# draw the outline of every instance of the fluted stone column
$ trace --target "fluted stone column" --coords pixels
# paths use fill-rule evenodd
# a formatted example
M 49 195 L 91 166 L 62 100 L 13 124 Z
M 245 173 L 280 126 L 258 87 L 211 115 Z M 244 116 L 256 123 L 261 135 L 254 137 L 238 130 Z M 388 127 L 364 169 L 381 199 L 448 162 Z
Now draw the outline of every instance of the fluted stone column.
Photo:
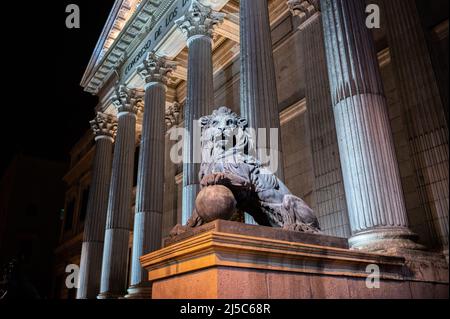
M 281 139 L 280 124 L 275 69 L 273 57 L 273 53 L 272 42 L 267 0 L 260 0 L 256 1 L 240 1 L 240 52 L 241 70 L 240 75 L 241 115 L 247 119 L 249 123 L 249 127 L 256 130 L 260 129 L 266 129 L 265 140 L 265 148 L 274 154 L 278 154 L 278 170 L 274 172 L 280 179 L 284 179 L 283 168 L 283 161 L 281 145 Z M 278 144 L 276 148 L 270 142 L 269 128 L 278 129 Z M 257 148 L 260 152 L 256 155 L 261 158 L 262 146 L 257 136 Z
M 221 13 L 213 11 L 210 7 L 204 6 L 197 1 L 193 0 L 190 7 L 184 16 L 175 22 L 181 29 L 187 37 L 187 43 L 189 51 L 188 62 L 187 97 L 185 109 L 185 131 L 187 135 L 184 138 L 183 157 L 183 196 L 182 223 L 185 224 L 191 215 L 195 205 L 195 200 L 200 188 L 198 177 L 201 159 L 200 150 L 200 134 L 195 134 L 195 121 L 208 114 L 212 113 L 214 106 L 213 72 L 212 55 L 212 42 L 213 30 L 215 26 L 222 22 L 225 15 Z
M 138 174 L 136 197 L 136 211 L 134 220 L 131 277 L 127 298 L 151 298 L 151 286 L 149 282 L 147 271 L 141 267 L 140 260 L 141 256 L 159 249 L 161 245 L 161 240 L 163 205 L 164 185 L 165 125 L 165 114 L 167 74 L 172 71 L 175 65 L 164 58 L 158 56 L 152 51 L 144 61 L 143 65 L 138 68 L 138 72 L 145 81 L 145 97 Z
M 449 217 L 449 179 L 448 168 L 449 162 L 448 139 L 449 134 L 447 121 L 436 78 L 420 20 L 414 1 L 402 0 L 383 1 L 387 25 L 387 32 L 391 55 L 403 107 L 407 116 L 407 124 L 411 153 L 417 174 L 418 188 L 421 198 L 421 202 L 428 214 L 427 219 L 436 233 L 437 245 L 441 245 L 448 257 Z
M 114 151 L 111 182 L 105 236 L 105 240 L 102 267 L 101 283 L 99 299 L 119 298 L 125 295 L 126 289 L 128 257 L 128 249 L 130 233 L 130 218 L 132 203 L 133 175 L 136 132 L 136 115 L 139 109 L 142 108 L 142 102 L 143 92 L 135 89 L 129 89 L 123 86 L 119 86 L 116 91 L 116 96 L 114 103 L 118 110 L 118 128 Z
M 330 90 L 323 34 L 322 19 L 319 0 L 288 0 L 288 5 L 293 15 L 297 17 L 301 39 L 302 54 L 305 62 L 305 73 L 307 112 L 309 124 L 311 144 L 313 158 L 315 205 L 315 212 L 323 231 L 328 234 L 346 238 L 350 237 L 350 229 L 341 168 Z
M 92 130 L 95 136 L 96 148 L 92 168 L 92 178 L 88 201 L 81 256 L 79 278 L 79 287 L 77 291 L 77 299 L 95 299 L 99 292 L 100 284 L 105 227 L 108 203 L 108 195 L 111 177 L 111 171 L 114 137 L 116 132 L 117 126 L 116 120 L 111 116 L 102 113 L 98 113 L 94 120 L 90 122 Z
M 175 146 L 176 148 L 177 141 L 171 138 L 171 130 L 176 129 L 182 120 L 182 107 L 179 102 L 175 102 L 166 109 L 166 128 L 167 130 L 166 135 L 165 164 L 166 162 L 165 171 L 164 208 L 162 232 L 163 232 L 162 237 L 164 238 L 168 236 L 175 225 L 179 224 L 177 209 L 179 199 L 178 198 L 178 193 L 176 181 L 177 170 L 178 166 L 171 157 Z
M 352 233 L 349 243 L 354 248 L 385 251 L 394 248 L 414 249 L 418 247 L 412 240 L 415 236 L 408 228 L 408 223 L 401 185 L 399 171 L 394 149 L 387 111 L 387 106 L 371 32 L 365 25 L 365 6 L 363 0 L 322 0 L 321 5 L 323 17 L 325 42 L 331 91 L 346 195 Z

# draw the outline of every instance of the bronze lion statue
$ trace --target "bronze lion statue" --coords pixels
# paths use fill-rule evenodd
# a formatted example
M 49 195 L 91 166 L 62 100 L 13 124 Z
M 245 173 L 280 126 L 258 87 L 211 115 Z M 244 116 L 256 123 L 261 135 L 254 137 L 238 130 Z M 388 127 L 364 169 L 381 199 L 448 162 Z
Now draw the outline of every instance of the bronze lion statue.
M 211 220 L 208 217 L 203 204 L 200 213 L 199 197 L 203 200 L 205 195 L 201 194 L 204 189 L 217 185 L 224 186 L 229 189 L 234 197 L 237 211 L 249 213 L 259 225 L 277 227 L 288 230 L 312 233 L 320 233 L 319 223 L 311 208 L 300 198 L 291 194 L 287 187 L 271 172 L 260 164 L 253 154 L 254 150 L 254 142 L 248 126 L 247 120 L 239 116 L 227 107 L 221 107 L 210 115 L 199 119 L 202 131 L 201 138 L 202 161 L 199 174 L 199 178 L 202 190 L 197 198 L 196 207 L 186 226 L 177 225 L 171 232 L 172 236 L 181 233 L 189 228 L 197 227 Z M 209 198 L 208 204 L 220 203 L 220 197 L 223 192 L 220 188 L 217 198 Z M 213 211 L 217 208 L 212 205 L 207 206 Z M 210 197 L 213 192 L 209 192 L 205 197 Z M 232 214 L 225 214 L 227 220 Z M 227 204 L 234 201 L 225 200 Z

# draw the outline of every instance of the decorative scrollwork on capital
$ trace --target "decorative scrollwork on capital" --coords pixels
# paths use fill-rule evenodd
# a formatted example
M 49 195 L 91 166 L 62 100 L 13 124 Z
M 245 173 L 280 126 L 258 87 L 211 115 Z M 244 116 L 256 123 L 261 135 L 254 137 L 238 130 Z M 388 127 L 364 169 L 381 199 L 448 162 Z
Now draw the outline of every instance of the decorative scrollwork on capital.
M 312 16 L 317 12 L 321 12 L 320 4 L 320 0 L 288 0 L 287 3 L 288 6 L 290 11 L 291 11 L 292 15 L 297 16 L 299 17 L 302 23 L 309 19 Z
M 90 122 L 91 128 L 93 132 L 96 137 L 106 136 L 108 137 L 115 138 L 115 137 L 117 130 L 117 123 L 116 119 L 112 116 L 99 112 L 98 112 L 94 119 Z
M 113 105 L 117 108 L 119 113 L 126 112 L 132 113 L 136 114 L 143 111 L 144 104 L 143 100 L 144 94 L 144 90 L 138 89 L 131 89 L 123 85 L 115 85 L 115 95 L 113 98 Z
M 182 119 L 181 106 L 178 102 L 174 102 L 170 107 L 166 109 L 165 118 L 166 125 L 167 129 L 168 130 L 174 126 L 178 125 L 181 121 Z
M 148 54 L 142 65 L 137 68 L 137 71 L 142 78 L 144 79 L 145 83 L 159 82 L 167 85 L 168 77 L 173 70 L 175 70 L 177 65 L 176 62 L 170 61 L 164 57 L 160 57 L 153 51 L 148 53 Z
M 215 11 L 210 7 L 203 5 L 197 0 L 193 0 L 190 7 L 184 16 L 174 22 L 178 25 L 178 26 L 188 38 L 198 35 L 203 35 L 207 36 L 212 37 L 214 28 L 219 24 L 222 23 L 224 18 L 225 18 L 226 14 Z

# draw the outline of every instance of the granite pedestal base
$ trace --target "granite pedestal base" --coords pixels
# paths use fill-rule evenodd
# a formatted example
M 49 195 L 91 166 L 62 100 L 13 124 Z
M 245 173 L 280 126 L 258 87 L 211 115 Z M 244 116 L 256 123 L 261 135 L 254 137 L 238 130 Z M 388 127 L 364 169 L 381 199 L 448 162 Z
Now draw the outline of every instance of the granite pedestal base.
M 416 262 L 413 255 L 403 256 L 381 255 L 348 249 L 346 239 L 287 231 L 226 221 L 216 221 L 165 241 L 165 248 L 141 257 L 142 266 L 149 271 L 149 279 L 152 283 L 152 298 L 157 299 L 266 299 L 275 298 L 288 299 L 317 298 L 448 298 L 448 267 L 444 257 L 427 257 L 422 254 Z M 374 269 L 379 269 L 379 288 L 368 288 L 375 282 L 369 277 Z M 436 270 L 432 262 L 426 263 L 426 258 L 435 258 Z

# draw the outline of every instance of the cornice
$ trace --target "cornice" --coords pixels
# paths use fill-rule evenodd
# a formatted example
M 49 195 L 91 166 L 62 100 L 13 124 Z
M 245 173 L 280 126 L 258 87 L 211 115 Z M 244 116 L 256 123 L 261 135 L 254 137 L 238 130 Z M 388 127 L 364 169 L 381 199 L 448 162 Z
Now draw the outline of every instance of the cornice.
M 81 81 L 81 85 L 84 86 L 87 80 L 91 75 L 94 68 L 98 60 L 107 38 L 112 29 L 115 22 L 117 20 L 120 9 L 124 0 L 116 0 L 100 36 L 98 40 L 87 67 Z
M 303 113 L 307 111 L 306 99 L 304 98 L 303 98 L 287 108 L 280 113 L 280 124 L 283 125 L 303 114 Z
M 449 29 L 449 19 L 447 19 L 434 27 L 432 31 L 434 38 L 440 41 L 447 39 L 448 39 Z
M 102 86 L 114 73 L 122 64 L 130 53 L 140 44 L 140 40 L 149 32 L 165 11 L 175 0 L 142 0 L 132 15 L 128 20 L 113 43 L 109 48 L 102 58 L 99 59 L 99 62 L 91 61 L 81 83 L 87 92 L 94 94 L 98 93 Z M 99 48 L 97 47 L 93 57 L 98 59 L 100 56 Z M 106 29 L 111 28 L 111 23 L 107 24 Z M 101 36 L 104 38 L 106 33 L 105 29 Z M 117 11 L 117 1 L 113 9 Z M 104 43 L 105 39 L 101 38 L 100 42 Z
M 112 80 L 116 81 L 119 76 L 122 81 L 126 81 L 135 75 L 135 69 L 142 61 L 145 56 L 149 51 L 154 50 L 163 55 L 170 57 L 165 51 L 174 52 L 178 53 L 185 45 L 177 44 L 182 36 L 182 31 L 174 32 L 177 28 L 172 22 L 181 15 L 186 7 L 189 5 L 191 0 L 142 0 L 117 37 L 102 58 L 99 52 L 95 52 L 82 80 L 81 85 L 88 92 L 95 95 L 99 95 L 104 86 Z M 202 3 L 206 5 L 210 5 L 213 10 L 217 11 L 221 10 L 228 0 L 203 0 Z M 108 32 L 104 30 L 101 36 L 105 38 Z M 111 28 L 111 22 L 108 27 Z M 98 43 L 104 42 L 104 39 Z M 96 48 L 97 51 L 101 49 Z
M 297 16 L 300 20 L 300 24 L 302 24 L 312 17 L 317 13 L 321 11 L 320 6 L 320 1 L 318 0 L 288 0 L 287 3 L 288 7 L 291 12 L 293 16 Z
M 100 36 L 83 77 L 81 81 L 82 86 L 92 77 L 96 67 L 105 55 L 116 39 L 118 35 L 134 11 L 140 4 L 142 0 L 116 0 Z

